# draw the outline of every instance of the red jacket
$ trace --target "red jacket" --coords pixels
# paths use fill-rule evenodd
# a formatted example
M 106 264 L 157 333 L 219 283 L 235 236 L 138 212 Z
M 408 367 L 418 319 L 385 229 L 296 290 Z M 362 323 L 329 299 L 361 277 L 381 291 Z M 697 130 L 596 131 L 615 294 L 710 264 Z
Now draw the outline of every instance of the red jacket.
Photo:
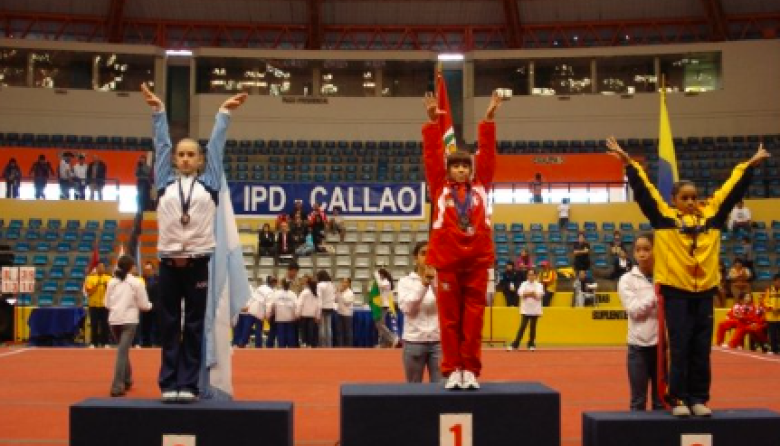
M 472 198 L 471 223 L 474 227 L 474 233 L 470 234 L 459 228 L 457 212 L 451 193 L 458 187 L 464 187 L 448 180 L 445 151 L 442 132 L 438 124 L 430 122 L 424 125 L 422 131 L 423 137 L 425 170 L 432 202 L 432 222 L 427 259 L 429 264 L 439 269 L 465 269 L 494 267 L 495 257 L 492 235 L 491 210 L 487 195 L 493 179 L 496 160 L 496 145 L 495 122 L 482 121 L 478 128 L 478 149 L 474 162 L 474 179 L 466 185 L 473 191 Z

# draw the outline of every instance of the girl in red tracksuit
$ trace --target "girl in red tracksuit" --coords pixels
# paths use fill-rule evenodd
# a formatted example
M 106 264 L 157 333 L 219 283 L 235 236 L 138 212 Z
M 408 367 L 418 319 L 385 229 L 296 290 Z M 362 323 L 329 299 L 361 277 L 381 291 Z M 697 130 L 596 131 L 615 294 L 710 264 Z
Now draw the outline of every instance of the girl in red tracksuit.
M 718 324 L 716 341 L 716 345 L 726 348 L 729 346 L 724 342 L 726 332 L 730 330 L 734 330 L 740 327 L 744 323 L 743 321 L 746 316 L 747 305 L 751 302 L 751 297 L 750 293 L 743 293 L 727 314 L 727 318 Z
M 752 341 L 756 343 L 766 352 L 766 346 L 767 340 L 766 333 L 765 310 L 763 306 L 759 304 L 753 304 L 751 295 L 750 304 L 746 306 L 744 320 L 736 330 L 729 343 L 729 348 L 742 348 L 745 336 L 750 335 Z
M 445 112 L 438 109 L 436 98 L 430 93 L 424 100 L 430 121 L 422 127 L 425 170 L 432 201 L 433 212 L 427 263 L 437 269 L 438 308 L 441 336 L 442 357 L 441 374 L 447 378 L 445 389 L 479 389 L 477 379 L 481 370 L 481 339 L 489 269 L 494 266 L 495 256 L 493 245 L 490 211 L 487 194 L 494 176 L 496 152 L 494 113 L 503 100 L 494 92 L 485 117 L 478 127 L 478 149 L 473 162 L 470 154 L 460 150 L 446 156 L 442 130 L 438 123 L 438 117 Z

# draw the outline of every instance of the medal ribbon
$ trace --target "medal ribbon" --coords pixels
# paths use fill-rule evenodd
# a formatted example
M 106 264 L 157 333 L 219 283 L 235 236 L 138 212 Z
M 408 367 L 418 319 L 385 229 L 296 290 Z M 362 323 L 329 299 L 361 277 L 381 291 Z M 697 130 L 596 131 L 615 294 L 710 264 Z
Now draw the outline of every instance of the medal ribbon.
M 194 187 L 196 181 L 193 176 L 189 190 L 189 194 L 185 200 L 181 176 L 178 181 L 178 186 L 180 201 L 182 208 L 182 216 L 189 216 L 189 211 L 191 203 Z
M 459 190 L 455 189 L 452 194 L 453 201 L 455 205 L 459 225 L 463 226 L 461 222 L 466 222 L 470 223 L 470 217 L 472 206 L 472 199 L 473 193 L 471 187 L 467 186 L 463 186 L 466 187 L 465 198 L 463 202 L 460 201 L 458 191 Z

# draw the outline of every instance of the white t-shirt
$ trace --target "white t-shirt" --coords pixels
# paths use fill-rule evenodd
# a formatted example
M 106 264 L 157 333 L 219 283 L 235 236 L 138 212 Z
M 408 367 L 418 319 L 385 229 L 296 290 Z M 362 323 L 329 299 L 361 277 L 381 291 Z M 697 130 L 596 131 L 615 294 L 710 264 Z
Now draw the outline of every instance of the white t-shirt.
M 424 286 L 420 277 L 415 271 L 400 279 L 398 283 L 398 296 L 399 306 L 405 317 L 403 340 L 411 342 L 440 342 L 440 332 L 436 298 L 432 287 Z
M 734 208 L 731 215 L 732 224 L 735 223 L 741 223 L 751 221 L 751 211 L 746 207 L 740 208 Z
M 319 282 L 316 287 L 317 291 L 317 295 L 321 301 L 321 305 L 323 310 L 331 310 L 336 308 L 336 291 L 334 286 L 332 282 L 328 281 L 329 282 Z
M 569 214 L 570 206 L 568 203 L 560 203 L 558 207 L 559 218 L 569 218 Z
M 518 293 L 522 300 L 520 308 L 520 313 L 524 315 L 537 316 L 542 316 L 542 298 L 544 294 L 544 288 L 541 282 L 536 281 L 532 282 L 526 281 L 521 284 Z M 525 297 L 524 294 L 530 291 L 534 292 L 534 297 Z
M 353 316 L 353 306 L 355 299 L 354 292 L 350 289 L 346 289 L 344 292 L 338 291 L 336 293 L 337 313 L 342 316 L 349 317 Z

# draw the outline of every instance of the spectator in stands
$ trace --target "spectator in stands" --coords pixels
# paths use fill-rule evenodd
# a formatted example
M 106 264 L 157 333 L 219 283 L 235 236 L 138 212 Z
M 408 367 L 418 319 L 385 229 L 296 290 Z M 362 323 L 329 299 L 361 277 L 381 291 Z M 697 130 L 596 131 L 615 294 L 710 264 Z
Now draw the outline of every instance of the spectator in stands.
M 533 180 L 530 184 L 530 190 L 533 196 L 532 203 L 542 203 L 543 201 L 542 191 L 543 187 L 543 181 L 541 173 L 536 173 Z
M 315 247 L 313 239 L 313 234 L 309 233 L 310 234 L 305 235 L 303 242 L 301 243 L 298 242 L 298 238 L 300 237 L 299 233 L 295 233 L 293 238 L 298 245 L 295 251 L 295 256 L 298 257 L 307 256 L 311 256 L 315 251 Z
M 565 231 L 569 221 L 570 205 L 568 198 L 563 198 L 561 202 L 558 207 L 559 227 L 561 231 Z
M 740 200 L 736 205 L 730 216 L 729 223 L 729 229 L 735 232 L 741 230 L 746 232 L 750 232 L 752 228 L 752 218 L 750 210 L 745 205 L 743 200 Z
M 634 266 L 632 260 L 630 259 L 625 251 L 621 249 L 618 251 L 618 255 L 613 261 L 613 269 L 610 275 L 610 280 L 618 281 L 623 275 L 631 270 Z
M 314 208 L 309 218 L 309 223 L 313 237 L 314 244 L 318 252 L 325 252 L 322 248 L 325 238 L 326 224 L 327 226 L 328 221 L 324 211 L 318 203 L 314 203 Z
M 751 280 L 753 279 L 754 273 L 754 257 L 752 244 L 751 240 L 749 236 L 746 236 L 741 239 L 742 254 L 741 257 L 743 261 L 744 266 L 748 269 L 751 274 Z
M 622 304 L 626 310 L 628 318 L 627 350 L 627 361 L 631 395 L 629 408 L 633 411 L 646 411 L 648 384 L 650 384 L 652 405 L 653 411 L 665 408 L 658 391 L 657 366 L 658 325 L 657 298 L 652 279 L 654 262 L 652 234 L 638 236 L 634 245 L 634 257 L 637 263 L 631 270 L 620 278 L 618 285 L 618 294 Z
M 354 346 L 353 335 L 353 305 L 355 301 L 355 295 L 351 288 L 351 278 L 343 278 L 341 281 L 336 293 L 336 324 L 335 337 L 337 346 L 342 347 L 350 348 Z
M 498 287 L 504 296 L 506 301 L 506 306 L 515 307 L 519 305 L 518 289 L 522 283 L 519 272 L 514 268 L 514 264 L 511 260 L 506 262 L 505 269 L 501 274 L 501 279 L 498 284 Z
M 158 307 L 160 306 L 159 285 L 159 277 L 156 272 L 154 262 L 148 261 L 144 264 L 143 275 L 143 279 L 145 283 L 146 292 L 149 299 L 152 304 L 152 309 L 140 315 L 140 335 L 138 338 L 138 344 L 144 347 L 160 346 L 159 319 L 160 318 Z
M 518 273 L 518 279 L 520 284 L 526 280 L 526 275 L 528 270 L 533 267 L 533 263 L 531 258 L 526 248 L 521 248 L 520 253 L 516 261 L 516 270 Z
M 280 229 L 276 239 L 276 255 L 278 261 L 286 260 L 289 261 L 295 252 L 296 246 L 296 242 L 289 231 L 288 223 L 283 221 L 280 225 Z
M 71 164 L 72 153 L 68 152 L 62 153 L 58 169 L 58 175 L 60 190 L 60 199 L 66 200 L 70 200 L 70 193 L 73 182 L 74 173 Z
M 268 308 L 267 317 L 275 321 L 276 333 L 279 348 L 298 348 L 297 329 L 295 324 L 297 297 L 294 291 L 291 290 L 292 283 L 286 278 L 281 280 L 281 288 L 274 293 L 271 303 Z
M 507 346 L 507 351 L 518 350 L 526 329 L 530 323 L 530 329 L 529 338 L 527 346 L 530 351 L 536 351 L 535 341 L 537 320 L 542 316 L 543 309 L 542 302 L 544 294 L 544 287 L 537 279 L 538 277 L 536 272 L 533 268 L 528 271 L 527 279 L 520 287 L 519 294 L 522 301 L 520 308 L 521 318 L 521 322 L 515 338 L 511 345 Z
M 109 312 L 108 321 L 111 327 L 113 336 L 118 345 L 114 375 L 110 391 L 112 397 L 124 396 L 133 385 L 132 370 L 129 358 L 129 353 L 139 321 L 139 311 L 149 311 L 153 306 L 148 298 L 144 283 L 132 274 L 135 268 L 135 260 L 129 256 L 121 256 L 118 261 L 118 267 L 113 278 L 109 281 L 104 303 Z
M 305 286 L 297 298 L 296 307 L 296 314 L 301 330 L 301 337 L 300 341 L 302 347 L 316 348 L 320 345 L 318 337 L 319 332 L 319 328 L 322 324 L 322 299 L 317 294 L 317 281 L 308 276 L 304 276 Z
M 543 298 L 543 306 L 546 307 L 550 306 L 557 287 L 557 273 L 547 260 L 541 262 L 542 270 L 540 274 L 540 280 L 546 290 Z
M 732 296 L 741 296 L 743 293 L 750 292 L 750 280 L 752 277 L 750 270 L 745 267 L 742 258 L 736 258 L 733 263 L 729 271 L 728 277 L 731 285 L 731 290 Z
M 595 306 L 596 304 L 596 299 L 595 292 L 597 288 L 597 284 L 593 278 L 589 276 L 587 270 L 579 270 L 577 273 L 577 277 L 573 284 L 573 291 L 572 307 L 583 307 L 589 304 Z
M 101 200 L 103 199 L 103 189 L 105 185 L 107 174 L 107 167 L 104 161 L 95 153 L 93 156 L 93 161 L 89 164 L 87 172 L 87 179 L 90 185 L 90 200 Z
M 346 231 L 346 226 L 343 218 L 340 212 L 339 207 L 334 207 L 332 210 L 332 215 L 328 222 L 329 231 L 332 233 L 339 233 L 340 241 L 343 242 L 345 237 Z
M 41 154 L 38 159 L 31 167 L 29 174 L 33 176 L 35 192 L 35 199 L 45 199 L 45 190 L 49 177 L 55 175 L 55 174 L 50 163 L 46 160 L 45 155 Z
M 380 317 L 375 323 L 376 328 L 379 336 L 379 347 L 397 347 L 399 343 L 398 337 L 387 325 L 387 316 L 390 311 L 391 302 L 393 291 L 393 279 L 390 273 L 385 268 L 381 268 L 375 272 L 375 279 L 379 288 L 381 313 Z
M 591 265 L 590 254 L 590 244 L 586 241 L 584 232 L 580 232 L 578 235 L 578 241 L 573 245 L 574 263 L 573 261 L 574 268 L 577 272 L 590 270 Z
M 85 162 L 85 154 L 79 154 L 77 164 L 72 167 L 73 173 L 73 186 L 75 190 L 75 200 L 85 200 L 86 198 L 87 174 L 88 166 Z
M 398 285 L 399 306 L 405 317 L 404 321 L 403 344 L 403 364 L 407 382 L 414 383 L 421 383 L 427 368 L 430 383 L 436 383 L 441 380 L 440 363 L 441 354 L 440 333 L 436 295 L 433 288 L 436 273 L 434 268 L 426 263 L 428 243 L 423 241 L 416 244 L 413 250 L 413 254 L 415 261 L 415 271 L 400 279 Z
M 305 212 L 303 205 L 303 200 L 297 198 L 294 202 L 294 207 L 290 215 L 293 220 L 297 215 L 304 221 L 309 217 Z
M 669 340 L 669 395 L 673 403 L 672 415 L 679 417 L 698 416 L 711 416 L 712 412 L 706 405 L 710 398 L 711 376 L 711 354 L 713 299 L 719 280 L 718 265 L 721 231 L 733 206 L 747 192 L 755 167 L 771 156 L 761 145 L 751 159 L 736 166 L 730 177 L 712 196 L 705 207 L 698 206 L 698 192 L 695 184 L 689 181 L 679 181 L 671 188 L 670 206 L 650 181 L 641 166 L 622 149 L 613 136 L 607 139 L 608 150 L 624 164 L 627 178 L 639 206 L 655 231 L 655 246 L 663 255 L 656 255 L 654 278 L 664 299 L 665 318 Z
M 446 112 L 439 109 L 436 97 L 428 93 L 424 101 L 429 120 L 422 128 L 423 138 L 425 173 L 433 205 L 432 214 L 434 218 L 431 229 L 427 263 L 437 269 L 437 302 L 439 313 L 443 359 L 440 372 L 448 379 L 443 387 L 450 390 L 479 388 L 478 378 L 482 368 L 481 353 L 482 331 L 488 280 L 488 271 L 496 261 L 488 212 L 487 191 L 491 186 L 495 171 L 496 149 L 494 116 L 503 99 L 495 91 L 478 129 L 478 149 L 474 159 L 467 151 L 459 150 L 446 155 L 439 119 Z
M 147 163 L 147 159 L 145 155 L 142 155 L 139 159 L 137 163 L 135 172 L 137 188 L 137 195 L 138 211 L 142 212 L 147 210 L 151 210 L 151 187 L 152 173 L 151 168 Z M 198 146 L 197 150 L 201 150 Z
M 184 138 L 173 149 L 163 102 L 143 84 L 142 89 L 145 101 L 153 110 L 154 141 L 156 154 L 155 176 L 159 200 L 157 210 L 159 231 L 158 249 L 161 260 L 160 273 L 162 361 L 158 382 L 163 402 L 189 403 L 198 400 L 200 391 L 199 381 L 203 356 L 205 318 L 209 289 L 209 273 L 210 259 L 215 247 L 214 223 L 217 206 L 215 199 L 224 182 L 223 157 L 231 111 L 237 109 L 249 96 L 245 93 L 233 96 L 221 104 L 207 149 L 203 149 L 196 140 Z M 143 186 L 151 180 L 150 172 L 141 166 L 146 164 L 144 159 L 139 161 L 136 172 L 139 185 Z M 145 193 L 140 186 L 141 193 L 148 200 L 148 183 Z M 144 202 L 139 205 L 139 214 L 148 203 Z
M 281 229 L 281 224 L 284 223 L 288 223 L 288 225 L 291 221 L 290 217 L 287 213 L 281 212 L 283 213 L 278 214 L 275 221 L 275 230 L 278 231 Z
M 319 270 L 316 276 L 316 288 L 317 296 L 320 298 L 322 311 L 321 312 L 321 323 L 319 327 L 319 342 L 321 347 L 334 347 L 333 341 L 334 337 L 333 330 L 333 317 L 336 306 L 336 289 L 332 281 L 329 273 L 325 270 Z
M 289 224 L 290 231 L 296 239 L 300 240 L 304 240 L 306 235 L 310 232 L 308 222 L 304 219 L 298 214 L 292 216 L 292 220 Z
M 90 321 L 90 330 L 91 348 L 102 347 L 108 347 L 109 343 L 109 334 L 110 330 L 108 320 L 108 311 L 104 305 L 106 289 L 111 278 L 106 272 L 104 263 L 100 261 L 85 279 L 84 290 L 88 299 L 88 309 Z
M 613 238 L 609 246 L 609 252 L 613 259 L 618 257 L 621 251 L 627 252 L 627 246 L 623 241 L 621 232 L 618 230 L 613 231 Z
M 273 232 L 272 232 L 269 223 L 264 223 L 258 235 L 258 255 L 261 257 L 273 257 L 275 254 L 276 238 Z
M 15 158 L 10 158 L 3 170 L 3 178 L 6 183 L 6 198 L 19 198 L 19 192 L 21 180 L 21 170 Z
M 772 283 L 765 293 L 762 300 L 762 304 L 765 310 L 770 350 L 771 353 L 776 355 L 780 354 L 780 274 L 774 274 Z

